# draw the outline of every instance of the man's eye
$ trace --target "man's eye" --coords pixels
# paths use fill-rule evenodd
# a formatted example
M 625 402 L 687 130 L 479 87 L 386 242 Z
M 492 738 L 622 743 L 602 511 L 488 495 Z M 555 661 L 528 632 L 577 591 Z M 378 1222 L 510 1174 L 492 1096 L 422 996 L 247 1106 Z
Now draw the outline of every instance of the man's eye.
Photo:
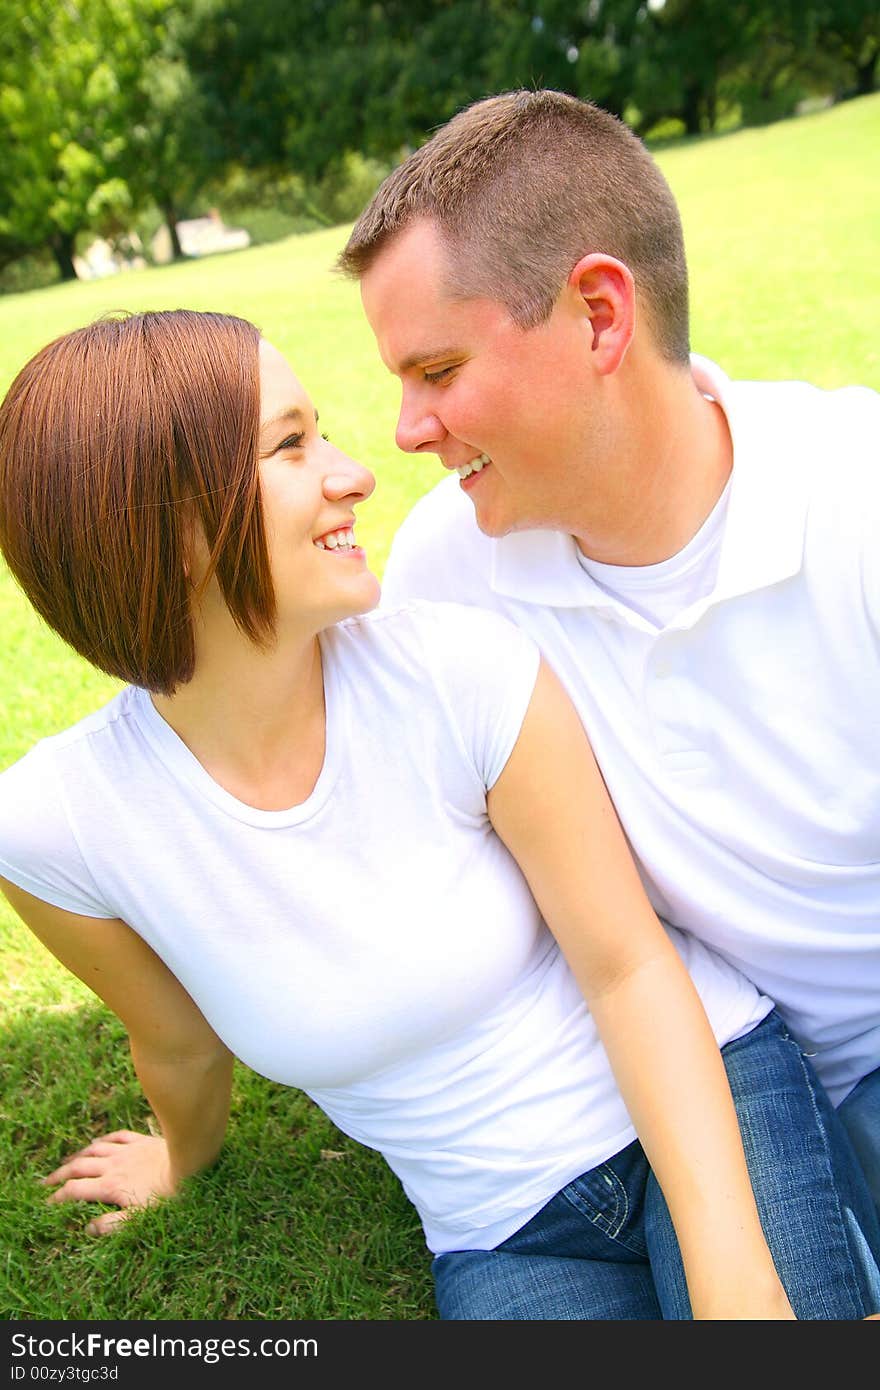
M 424 380 L 433 383 L 438 382 L 449 376 L 455 370 L 455 366 L 449 366 L 433 372 L 424 371 Z

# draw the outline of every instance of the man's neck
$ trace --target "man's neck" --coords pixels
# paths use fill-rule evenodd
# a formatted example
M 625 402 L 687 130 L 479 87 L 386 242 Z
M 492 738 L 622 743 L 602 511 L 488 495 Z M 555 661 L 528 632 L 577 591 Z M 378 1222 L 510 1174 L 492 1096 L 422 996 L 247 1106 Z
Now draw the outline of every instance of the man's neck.
M 729 479 L 733 461 L 732 439 L 722 406 L 701 394 L 689 372 L 663 371 L 648 382 L 635 380 L 627 384 L 639 406 L 620 413 L 630 423 L 624 437 L 614 442 L 615 458 L 609 473 L 614 483 L 599 519 L 592 504 L 588 515 L 575 518 L 572 532 L 583 554 L 602 563 L 624 566 L 646 566 L 666 560 L 684 548 L 711 514 Z

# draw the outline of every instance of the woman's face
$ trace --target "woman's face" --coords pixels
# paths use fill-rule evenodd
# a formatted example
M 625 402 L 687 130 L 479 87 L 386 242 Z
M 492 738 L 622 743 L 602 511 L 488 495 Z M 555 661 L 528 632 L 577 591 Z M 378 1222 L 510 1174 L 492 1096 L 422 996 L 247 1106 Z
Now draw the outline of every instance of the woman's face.
M 340 620 L 372 609 L 380 598 L 379 582 L 367 568 L 365 551 L 354 541 L 355 505 L 371 495 L 376 481 L 369 471 L 346 456 L 319 431 L 315 408 L 282 354 L 263 339 L 259 347 L 260 412 L 259 479 L 271 570 L 275 592 L 279 633 L 291 625 L 315 632 Z

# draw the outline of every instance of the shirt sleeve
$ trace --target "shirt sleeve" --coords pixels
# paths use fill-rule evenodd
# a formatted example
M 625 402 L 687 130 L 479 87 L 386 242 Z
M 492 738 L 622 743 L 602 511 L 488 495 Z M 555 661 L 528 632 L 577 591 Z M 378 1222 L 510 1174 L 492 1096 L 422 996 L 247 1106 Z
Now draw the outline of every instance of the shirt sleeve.
M 503 770 L 516 744 L 535 686 L 541 657 L 536 643 L 508 619 L 487 610 L 451 603 L 414 604 L 422 619 L 427 656 L 437 689 L 460 739 L 467 758 L 486 791 L 492 788 Z
M 880 451 L 877 446 L 880 435 L 880 394 L 866 387 L 844 387 L 831 394 L 841 404 L 836 420 L 835 444 L 839 447 L 841 439 L 846 450 L 858 463 L 857 486 L 851 489 L 850 513 L 855 515 L 860 548 L 862 595 L 869 625 L 875 640 L 880 639 Z
M 18 887 L 45 902 L 80 915 L 110 919 L 117 916 L 103 901 L 83 859 L 67 817 L 59 780 L 52 758 L 45 745 L 39 745 L 0 775 L 0 875 Z
M 868 621 L 880 649 L 880 526 L 878 526 L 878 534 L 873 545 L 866 545 L 863 554 L 863 587 Z

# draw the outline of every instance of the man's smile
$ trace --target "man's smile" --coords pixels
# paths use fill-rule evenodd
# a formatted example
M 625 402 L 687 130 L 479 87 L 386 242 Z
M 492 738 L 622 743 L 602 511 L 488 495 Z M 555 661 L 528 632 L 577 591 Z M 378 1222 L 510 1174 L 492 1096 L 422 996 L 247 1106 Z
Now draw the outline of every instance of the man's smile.
M 478 473 L 492 462 L 484 452 L 473 459 L 467 464 L 457 467 L 455 471 L 459 474 L 460 479 L 464 480 L 473 474 Z

